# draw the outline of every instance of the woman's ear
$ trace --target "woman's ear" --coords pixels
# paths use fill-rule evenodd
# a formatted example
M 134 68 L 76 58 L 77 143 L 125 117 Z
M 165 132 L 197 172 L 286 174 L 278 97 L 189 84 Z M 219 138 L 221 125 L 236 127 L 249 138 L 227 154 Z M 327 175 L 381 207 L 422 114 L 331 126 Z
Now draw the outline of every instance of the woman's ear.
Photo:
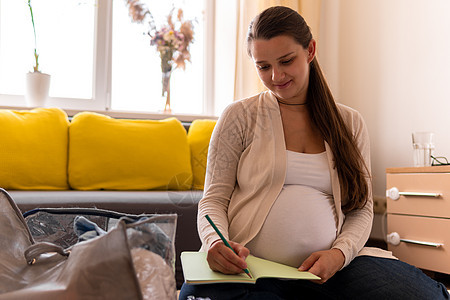
M 316 50 L 316 41 L 313 39 L 310 40 L 308 47 L 308 63 L 309 63 L 314 59 Z

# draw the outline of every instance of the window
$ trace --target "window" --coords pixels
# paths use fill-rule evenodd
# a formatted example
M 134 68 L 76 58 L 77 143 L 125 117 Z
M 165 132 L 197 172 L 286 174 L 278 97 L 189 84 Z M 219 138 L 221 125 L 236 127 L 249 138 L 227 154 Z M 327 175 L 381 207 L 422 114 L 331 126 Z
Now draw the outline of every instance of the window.
M 150 28 L 146 25 L 131 23 L 125 1 L 114 1 L 113 6 L 112 65 L 111 108 L 122 110 L 142 110 L 157 111 L 163 109 L 165 102 L 161 97 L 161 71 L 159 54 L 154 46 L 150 46 L 150 37 L 146 34 Z M 189 0 L 189 6 L 183 1 L 173 1 L 176 8 L 181 7 L 184 13 L 184 20 L 198 19 L 194 22 L 194 43 L 190 45 L 191 59 L 192 63 L 187 62 L 185 70 L 179 69 L 173 69 L 171 79 L 171 101 L 174 112 L 197 114 L 202 112 L 203 84 L 203 17 L 201 13 L 203 9 L 203 0 Z M 157 28 L 166 23 L 166 18 L 172 8 L 171 2 L 162 1 L 156 8 L 155 1 L 141 1 L 151 8 L 151 12 L 154 17 Z M 173 15 L 173 19 L 176 20 L 177 10 Z
M 51 82 L 49 105 L 67 109 L 84 110 L 109 110 L 155 112 L 161 111 L 165 105 L 161 96 L 161 72 L 159 55 L 154 47 L 150 45 L 150 37 L 145 34 L 149 29 L 141 24 L 132 23 L 124 0 L 32 0 L 37 36 L 37 46 L 41 71 L 52 75 Z M 157 27 L 164 22 L 172 7 L 183 8 L 185 19 L 194 19 L 194 42 L 191 46 L 191 63 L 187 63 L 186 70 L 176 70 L 172 72 L 171 87 L 171 100 L 174 113 L 187 114 L 211 114 L 205 107 L 204 94 L 213 94 L 204 83 L 206 79 L 211 80 L 212 75 L 205 76 L 205 59 L 209 50 L 205 50 L 204 34 L 206 12 L 214 1 L 200 0 L 144 1 L 150 7 L 155 19 Z M 25 73 L 32 71 L 33 61 L 34 39 L 27 0 L 0 0 L 0 106 L 24 106 L 24 93 Z
M 87 99 L 92 98 L 94 46 L 94 30 L 95 6 L 91 4 L 80 4 L 78 0 L 46 0 L 44 1 L 32 1 L 37 37 L 37 47 L 39 55 L 40 70 L 45 73 L 51 74 L 52 80 L 50 97 L 75 98 L 82 98 Z M 1 0 L 0 9 L 0 94 L 23 95 L 25 75 L 28 71 L 32 71 L 34 63 L 34 39 L 29 10 L 26 0 Z

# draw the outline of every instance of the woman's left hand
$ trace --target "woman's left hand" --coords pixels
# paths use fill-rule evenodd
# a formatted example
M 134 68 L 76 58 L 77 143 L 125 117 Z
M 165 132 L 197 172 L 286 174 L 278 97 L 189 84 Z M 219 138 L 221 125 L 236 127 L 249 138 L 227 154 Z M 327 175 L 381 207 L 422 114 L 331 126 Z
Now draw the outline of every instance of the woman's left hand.
M 342 252 L 338 249 L 333 248 L 333 249 L 315 252 L 310 255 L 302 264 L 298 269 L 300 271 L 308 271 L 313 274 L 318 276 L 322 279 L 312 281 L 322 284 L 326 282 L 330 278 L 338 271 L 341 269 L 345 262 L 345 258 Z

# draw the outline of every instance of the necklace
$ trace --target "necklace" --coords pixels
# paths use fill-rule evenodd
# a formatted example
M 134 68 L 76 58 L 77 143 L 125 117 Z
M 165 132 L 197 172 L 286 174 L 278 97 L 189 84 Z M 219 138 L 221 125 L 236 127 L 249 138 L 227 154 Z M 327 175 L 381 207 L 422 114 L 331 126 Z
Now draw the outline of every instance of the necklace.
M 278 99 L 277 100 L 278 102 L 285 105 L 306 105 L 307 103 L 308 102 L 300 103 L 289 103 L 282 101 Z

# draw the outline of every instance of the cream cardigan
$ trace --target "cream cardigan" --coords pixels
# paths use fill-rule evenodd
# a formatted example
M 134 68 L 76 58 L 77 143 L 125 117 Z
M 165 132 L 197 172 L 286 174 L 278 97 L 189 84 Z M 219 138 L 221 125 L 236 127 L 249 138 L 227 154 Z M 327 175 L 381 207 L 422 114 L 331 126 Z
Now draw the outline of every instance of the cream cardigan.
M 219 238 L 204 216 L 209 215 L 226 238 L 244 245 L 254 238 L 261 228 L 272 206 L 284 184 L 286 171 L 286 150 L 280 110 L 276 99 L 271 92 L 267 91 L 258 95 L 232 103 L 225 110 L 216 125 L 210 141 L 204 195 L 199 203 L 198 220 L 198 229 L 202 244 L 202 251 L 206 250 Z M 344 267 L 350 263 L 356 255 L 372 255 L 393 258 L 390 252 L 374 248 L 363 248 L 371 231 L 373 215 L 373 201 L 371 193 L 365 207 L 346 214 L 342 213 L 340 186 L 337 172 L 334 167 L 333 158 L 329 145 L 325 141 L 325 145 L 330 171 L 333 195 L 337 216 L 337 237 L 331 248 L 341 249 L 345 257 Z M 370 173 L 369 139 L 367 129 L 363 120 L 358 112 L 348 107 L 338 104 L 341 115 L 353 134 Z M 371 184 L 369 180 L 369 189 L 371 192 Z

